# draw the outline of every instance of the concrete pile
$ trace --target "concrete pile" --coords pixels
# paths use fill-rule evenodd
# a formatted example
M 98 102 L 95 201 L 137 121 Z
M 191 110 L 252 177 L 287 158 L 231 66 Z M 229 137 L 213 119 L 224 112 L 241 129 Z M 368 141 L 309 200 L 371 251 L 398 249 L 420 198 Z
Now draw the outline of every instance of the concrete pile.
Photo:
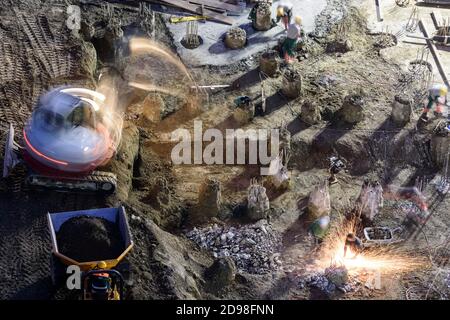
M 395 124 L 399 126 L 403 126 L 405 125 L 410 121 L 412 112 L 412 107 L 413 103 L 410 99 L 405 99 L 399 95 L 396 95 L 393 104 L 392 102 L 392 107 L 391 118 Z
M 312 125 L 320 123 L 322 119 L 321 117 L 320 108 L 318 105 L 311 101 L 305 101 L 302 106 L 301 109 L 300 118 L 306 123 L 310 125 Z
M 380 210 L 383 206 L 383 189 L 381 185 L 377 182 L 373 182 L 365 181 L 362 186 L 360 194 L 356 202 L 356 209 L 359 215 L 365 218 L 370 221 L 372 221 L 376 215 L 380 212 Z
M 270 208 L 270 204 L 269 199 L 266 193 L 266 188 L 257 182 L 256 179 L 252 179 L 251 183 L 248 190 L 247 203 L 247 211 L 248 217 L 252 220 L 256 220 L 265 219 L 267 216 Z
M 228 48 L 233 49 L 239 49 L 244 47 L 247 41 L 247 37 L 246 32 L 244 29 L 237 27 L 233 28 L 232 28 L 226 33 L 225 38 L 225 44 Z
M 212 251 L 213 255 L 218 258 L 225 257 L 231 257 L 235 263 L 238 270 L 254 274 L 264 274 L 279 269 L 282 264 L 278 252 L 281 242 L 281 236 L 268 224 L 266 220 L 261 220 L 255 224 L 238 227 L 219 226 L 215 224 L 211 226 L 200 229 L 195 228 L 186 234 L 188 238 L 196 243 L 202 248 Z
M 219 214 L 221 207 L 222 200 L 221 196 L 221 192 L 222 188 L 219 180 L 207 178 L 200 187 L 199 193 L 198 204 L 199 210 L 198 215 L 206 217 L 215 217 Z
M 275 77 L 278 73 L 279 67 L 279 63 L 277 58 L 279 54 L 276 50 L 268 50 L 261 55 L 260 62 L 260 71 L 264 73 L 266 75 L 270 77 Z
M 364 100 L 362 92 L 357 92 L 348 95 L 345 97 L 341 111 L 344 121 L 350 124 L 356 124 L 364 119 Z
M 307 208 L 308 208 L 308 216 L 311 221 L 323 216 L 330 214 L 331 210 L 330 193 L 329 195 L 328 181 L 324 180 L 320 185 L 316 186 L 309 196 Z
M 256 11 L 256 18 L 253 22 L 253 28 L 259 31 L 266 31 L 270 29 L 271 29 L 272 25 L 271 12 L 271 3 L 264 2 L 260 2 Z
M 286 96 L 287 98 L 294 99 L 300 96 L 302 91 L 302 76 L 299 71 L 295 70 L 291 68 L 287 68 L 284 73 L 283 76 L 282 88 L 281 90 L 282 94 Z

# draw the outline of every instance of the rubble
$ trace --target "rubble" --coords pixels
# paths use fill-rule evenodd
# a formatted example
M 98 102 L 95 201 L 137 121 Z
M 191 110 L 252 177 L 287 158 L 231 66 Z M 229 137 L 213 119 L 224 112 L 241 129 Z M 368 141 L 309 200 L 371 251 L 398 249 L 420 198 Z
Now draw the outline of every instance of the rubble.
M 345 294 L 354 291 L 358 283 L 357 279 L 349 279 L 347 274 L 345 277 L 345 271 L 343 271 L 343 267 L 331 267 L 327 269 L 329 271 L 318 272 L 304 276 L 300 278 L 298 284 L 299 288 L 302 288 L 306 286 L 320 290 L 324 294 L 329 297 L 333 297 L 335 295 L 339 292 Z M 334 268 L 337 270 L 335 274 Z M 332 282 L 335 281 L 336 283 Z
M 235 263 L 238 270 L 256 274 L 264 274 L 279 269 L 282 264 L 278 251 L 280 248 L 280 235 L 268 224 L 266 220 L 261 220 L 254 224 L 239 227 L 229 226 L 219 226 L 216 224 L 201 229 L 195 228 L 185 234 L 187 237 L 196 243 L 202 248 L 209 250 L 216 258 L 227 257 L 232 258 Z
M 348 281 L 348 273 L 347 269 L 343 266 L 338 267 L 334 266 L 331 266 L 326 269 L 325 270 L 325 275 L 327 279 L 337 287 L 343 287 Z

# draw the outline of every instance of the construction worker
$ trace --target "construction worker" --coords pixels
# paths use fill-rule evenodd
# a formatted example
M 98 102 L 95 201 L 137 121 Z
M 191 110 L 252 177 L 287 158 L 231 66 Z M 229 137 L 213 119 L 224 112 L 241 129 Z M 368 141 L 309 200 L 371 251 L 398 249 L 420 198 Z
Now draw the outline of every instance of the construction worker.
M 349 250 L 355 255 L 351 258 L 355 258 L 363 249 L 362 241 L 352 233 L 348 233 L 346 237 L 344 249 L 344 259 L 347 255 L 347 250 Z
M 448 89 L 446 85 L 437 84 L 439 85 L 433 85 L 428 91 L 428 101 L 427 105 L 424 109 L 421 118 L 424 122 L 428 121 L 428 113 L 434 105 L 436 105 L 435 112 L 436 115 L 442 115 L 443 111 L 442 106 L 447 104 L 447 99 Z
M 331 185 L 337 183 L 338 179 L 337 181 L 336 174 L 337 174 L 343 169 L 345 168 L 345 164 L 337 157 L 333 156 L 330 159 L 330 169 L 329 167 L 330 176 L 328 180 L 329 180 L 329 185 Z
M 314 236 L 318 243 L 321 243 L 327 234 L 330 226 L 330 218 L 327 214 L 327 216 L 324 216 L 317 219 L 310 225 L 309 230 L 313 236 Z
M 277 18 L 276 22 L 279 23 L 282 19 L 286 32 L 291 22 L 293 5 L 291 2 L 287 1 L 283 1 L 278 5 L 277 10 Z
M 289 25 L 289 28 L 287 33 L 287 37 L 283 44 L 282 49 L 284 56 L 285 62 L 289 63 L 293 62 L 295 58 L 295 53 L 297 49 L 297 45 L 298 41 L 301 37 L 301 25 L 302 21 L 301 17 L 297 16 L 296 15 L 294 23 Z

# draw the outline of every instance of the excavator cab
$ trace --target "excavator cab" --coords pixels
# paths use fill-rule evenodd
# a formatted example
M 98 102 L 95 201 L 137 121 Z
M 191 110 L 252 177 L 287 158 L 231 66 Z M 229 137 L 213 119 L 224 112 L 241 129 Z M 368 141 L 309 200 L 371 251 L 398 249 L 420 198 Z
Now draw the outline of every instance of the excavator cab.
M 94 129 L 96 128 L 96 124 L 95 111 L 92 106 L 82 100 L 78 105 L 74 107 L 73 111 L 67 116 L 66 121 L 66 127 L 70 128 L 74 126 L 76 127 L 81 126 L 88 128 Z
M 122 275 L 116 270 L 91 270 L 83 275 L 82 283 L 83 285 L 82 292 L 83 290 L 83 300 L 123 300 L 123 293 L 124 281 Z

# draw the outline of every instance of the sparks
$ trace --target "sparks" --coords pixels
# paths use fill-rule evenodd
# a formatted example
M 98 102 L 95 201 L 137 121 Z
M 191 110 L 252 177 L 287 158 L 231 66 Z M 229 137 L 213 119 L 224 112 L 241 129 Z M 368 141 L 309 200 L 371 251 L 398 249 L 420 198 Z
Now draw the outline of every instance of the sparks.
M 315 263 L 316 268 L 325 269 L 331 265 L 345 266 L 350 273 L 357 273 L 363 271 L 377 271 L 385 273 L 402 273 L 411 271 L 426 267 L 427 263 L 425 257 L 420 256 L 416 256 L 391 246 L 383 247 L 379 247 L 367 249 L 358 255 L 352 252 L 344 257 L 345 238 L 348 233 L 356 233 L 357 227 L 355 220 L 350 221 L 344 221 L 340 223 L 332 229 L 324 241 Z

